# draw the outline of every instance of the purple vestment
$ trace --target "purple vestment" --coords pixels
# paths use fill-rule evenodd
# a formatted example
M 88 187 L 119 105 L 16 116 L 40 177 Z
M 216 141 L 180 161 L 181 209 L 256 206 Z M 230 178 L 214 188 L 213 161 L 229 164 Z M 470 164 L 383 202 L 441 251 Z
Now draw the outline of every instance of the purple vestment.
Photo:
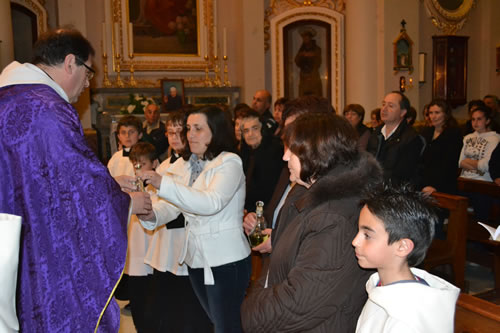
M 22 228 L 17 299 L 17 311 L 21 332 L 93 332 L 100 315 L 124 267 L 127 243 L 127 218 L 130 198 L 120 188 L 86 143 L 76 110 L 47 85 L 24 84 L 8 86 L 0 89 L 0 212 L 22 216 Z M 119 308 L 112 299 L 101 321 L 98 332 L 118 332 L 120 317 Z

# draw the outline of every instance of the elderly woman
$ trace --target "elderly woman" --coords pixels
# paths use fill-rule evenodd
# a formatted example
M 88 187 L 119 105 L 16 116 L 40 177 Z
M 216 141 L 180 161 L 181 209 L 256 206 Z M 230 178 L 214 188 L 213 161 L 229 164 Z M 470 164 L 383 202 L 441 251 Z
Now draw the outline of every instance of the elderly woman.
M 187 264 L 190 281 L 199 300 L 215 327 L 215 332 L 241 332 L 239 309 L 249 282 L 251 267 L 249 245 L 243 233 L 242 223 L 245 194 L 245 178 L 243 172 L 241 159 L 234 153 L 234 134 L 229 118 L 223 111 L 215 107 L 207 107 L 191 112 L 188 116 L 186 124 L 188 145 L 181 158 L 171 165 L 163 176 L 151 171 L 139 175 L 158 189 L 158 195 L 164 199 L 154 206 L 152 215 L 140 217 L 144 226 L 150 230 L 176 219 L 179 214 L 183 214 L 186 222 L 184 246 L 178 261 Z
M 284 129 L 285 152 L 283 159 L 288 162 L 290 180 L 296 182 L 281 210 L 278 226 L 272 236 L 272 252 L 268 271 L 263 274 L 258 286 L 251 291 L 243 303 L 241 313 L 244 332 L 302 332 L 306 331 L 325 332 L 347 332 L 354 331 L 357 320 L 367 296 L 363 289 L 369 273 L 359 267 L 351 246 L 351 240 L 356 234 L 362 193 L 380 182 L 382 174 L 378 163 L 367 153 L 358 151 L 356 132 L 344 118 L 332 114 L 308 113 L 299 117 Z
M 365 114 L 365 110 L 361 105 L 357 104 L 349 104 L 344 108 L 343 115 L 355 129 L 359 136 L 358 147 L 363 150 L 366 150 L 366 147 L 371 134 L 371 132 L 368 127 L 363 124 Z

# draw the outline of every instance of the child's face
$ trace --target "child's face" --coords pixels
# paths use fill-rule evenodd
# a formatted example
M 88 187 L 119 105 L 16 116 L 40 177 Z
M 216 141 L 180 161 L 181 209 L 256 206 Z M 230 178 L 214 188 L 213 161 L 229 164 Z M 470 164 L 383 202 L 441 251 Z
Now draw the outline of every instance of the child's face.
M 143 171 L 149 171 L 153 170 L 156 166 L 156 161 L 152 161 L 145 156 L 140 156 L 138 161 L 133 160 L 132 162 L 134 166 L 138 163 L 141 165 L 140 170 Z
M 173 125 L 170 121 L 167 126 L 167 135 L 168 141 L 173 150 L 178 153 L 179 152 L 183 150 L 185 145 L 184 144 L 181 138 L 181 135 L 183 128 L 180 124 Z
M 118 134 L 118 138 L 123 147 L 129 148 L 136 144 L 142 136 L 134 126 L 121 126 L 119 131 Z
M 397 241 L 390 245 L 388 243 L 388 238 L 389 236 L 382 221 L 370 212 L 366 205 L 365 205 L 360 212 L 358 233 L 352 242 L 352 244 L 355 248 L 356 256 L 358 260 L 358 264 L 363 268 L 388 268 L 396 259 L 395 251 L 397 247 Z

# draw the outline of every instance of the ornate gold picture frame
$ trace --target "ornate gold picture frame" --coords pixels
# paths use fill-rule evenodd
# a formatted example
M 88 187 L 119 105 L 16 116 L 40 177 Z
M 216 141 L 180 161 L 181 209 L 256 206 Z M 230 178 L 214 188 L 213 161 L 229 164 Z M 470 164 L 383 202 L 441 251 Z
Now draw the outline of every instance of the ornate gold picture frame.
M 163 12 L 168 12 L 167 3 L 172 3 L 178 12 L 175 17 L 169 17 L 170 21 L 161 26 L 161 17 L 150 17 L 148 24 L 142 24 L 144 7 L 147 6 L 148 1 L 131 0 L 108 0 L 106 23 L 108 31 L 112 31 L 112 54 L 119 52 L 122 58 L 121 69 L 127 71 L 131 63 L 129 53 L 134 52 L 133 62 L 135 71 L 162 71 L 166 70 L 185 71 L 203 71 L 208 63 L 204 58 L 207 54 L 209 68 L 213 68 L 214 36 L 214 27 L 216 7 L 216 0 L 190 0 L 151 2 L 165 7 Z M 156 20 L 156 28 L 150 28 L 152 20 Z M 154 45 L 167 43 L 170 39 L 173 45 Z M 113 56 L 113 69 L 116 64 Z M 129 23 L 132 23 L 132 29 L 129 28 Z M 151 31 L 151 36 L 145 36 Z M 162 15 L 159 9 L 158 15 Z M 133 50 L 129 47 L 133 44 Z M 150 13 L 152 8 L 148 8 Z
M 427 11 L 432 22 L 435 26 L 445 34 L 455 35 L 461 29 L 467 20 L 471 10 L 475 7 L 476 0 L 424 0 Z

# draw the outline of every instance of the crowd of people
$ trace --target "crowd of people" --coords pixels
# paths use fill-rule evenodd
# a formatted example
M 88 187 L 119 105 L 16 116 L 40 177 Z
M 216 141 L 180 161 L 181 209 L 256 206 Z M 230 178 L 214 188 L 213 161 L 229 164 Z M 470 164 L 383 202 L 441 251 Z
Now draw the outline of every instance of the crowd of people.
M 417 267 L 422 262 L 433 238 L 440 232 L 441 220 L 432 207 L 429 195 L 436 191 L 458 195 L 456 181 L 460 168 L 462 177 L 499 182 L 500 149 L 496 121 L 500 116 L 497 97 L 490 95 L 469 104 L 470 121 L 460 128 L 445 100 L 432 100 L 424 109 L 425 123 L 417 132 L 408 98 L 400 91 L 388 92 L 379 109 L 372 110 L 370 126 L 363 125 L 365 110 L 360 104 L 348 104 L 339 116 L 326 98 L 310 95 L 291 100 L 280 98 L 272 105 L 272 95 L 266 90 L 256 91 L 251 105 L 241 104 L 231 110 L 213 106 L 169 113 L 165 124 L 160 119 L 159 106 L 152 103 L 144 107 L 145 122 L 131 115 L 120 118 L 116 133 L 121 148 L 110 158 L 106 170 L 86 143 L 76 110 L 71 105 L 91 80 L 94 51 L 89 42 L 76 30 L 64 29 L 48 32 L 38 40 L 33 64 L 11 63 L 0 76 L 0 165 L 4 173 L 0 195 L 0 212 L 23 217 L 17 298 L 18 328 L 24 332 L 118 332 L 120 313 L 111 296 L 121 294 L 128 300 L 137 332 L 451 332 L 459 288 Z M 264 205 L 265 241 L 251 248 L 247 237 L 254 231 L 257 222 L 256 201 Z M 491 202 L 477 195 L 461 193 L 470 197 L 476 216 L 487 219 Z M 262 253 L 261 275 L 251 283 L 251 254 Z

